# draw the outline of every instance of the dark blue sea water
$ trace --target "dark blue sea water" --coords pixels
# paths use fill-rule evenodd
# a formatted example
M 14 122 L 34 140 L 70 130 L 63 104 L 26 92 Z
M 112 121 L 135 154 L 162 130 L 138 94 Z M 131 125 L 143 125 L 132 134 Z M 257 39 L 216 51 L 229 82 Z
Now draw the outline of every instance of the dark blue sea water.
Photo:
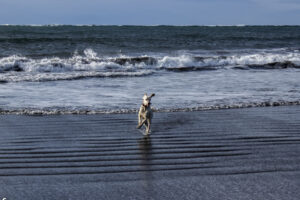
M 64 113 L 94 113 L 135 112 L 140 105 L 142 96 L 146 92 L 155 92 L 157 96 L 153 100 L 153 106 L 159 111 L 195 110 L 295 104 L 300 104 L 300 26 L 210 26 L 77 26 L 0 26 L 0 113 L 41 113 L 45 114 Z

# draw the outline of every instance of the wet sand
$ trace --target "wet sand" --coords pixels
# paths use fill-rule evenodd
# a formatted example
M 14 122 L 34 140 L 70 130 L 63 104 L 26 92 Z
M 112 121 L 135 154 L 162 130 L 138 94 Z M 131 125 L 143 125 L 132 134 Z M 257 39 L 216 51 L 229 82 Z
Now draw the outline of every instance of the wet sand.
M 60 115 L 46 116 L 0 115 L 0 198 L 15 199 L 161 199 L 225 199 L 259 199 L 298 200 L 300 195 L 300 106 L 285 106 L 281 107 L 254 108 L 193 112 L 161 113 L 154 113 L 153 131 L 150 137 L 144 137 L 136 128 L 137 114 L 77 115 Z

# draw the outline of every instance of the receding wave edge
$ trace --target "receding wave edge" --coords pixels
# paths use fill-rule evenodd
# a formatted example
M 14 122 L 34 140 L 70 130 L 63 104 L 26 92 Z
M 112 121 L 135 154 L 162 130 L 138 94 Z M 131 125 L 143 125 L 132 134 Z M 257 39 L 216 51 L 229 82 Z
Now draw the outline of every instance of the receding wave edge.
M 31 108 L 9 109 L 0 109 L 0 114 L 3 115 L 9 114 L 20 115 L 56 115 L 75 114 L 73 115 L 80 114 L 92 115 L 95 114 L 128 114 L 137 113 L 139 109 L 109 109 L 105 110 L 91 109 L 80 109 L 48 108 L 37 109 Z M 264 102 L 244 103 L 229 105 L 223 105 L 201 106 L 197 107 L 177 108 L 153 108 L 154 112 L 188 112 L 199 111 L 212 110 L 235 109 L 243 108 L 262 107 L 288 106 L 296 105 L 300 105 L 300 100 L 296 101 L 286 101 Z

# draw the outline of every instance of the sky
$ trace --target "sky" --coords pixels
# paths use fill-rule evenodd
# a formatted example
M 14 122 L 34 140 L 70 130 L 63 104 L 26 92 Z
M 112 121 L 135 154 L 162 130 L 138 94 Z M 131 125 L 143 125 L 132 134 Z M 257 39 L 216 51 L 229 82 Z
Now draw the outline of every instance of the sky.
M 300 25 L 300 0 L 0 0 L 0 24 L 66 24 L 81 25 L 85 24 L 106 25 Z

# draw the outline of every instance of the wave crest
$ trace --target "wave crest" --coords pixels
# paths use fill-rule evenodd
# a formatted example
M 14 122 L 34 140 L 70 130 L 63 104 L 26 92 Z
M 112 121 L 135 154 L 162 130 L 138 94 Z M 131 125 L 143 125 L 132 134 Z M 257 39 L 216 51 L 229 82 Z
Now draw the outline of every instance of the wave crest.
M 91 49 L 85 49 L 82 56 L 75 52 L 73 56 L 68 58 L 53 57 L 36 59 L 22 56 L 14 55 L 7 57 L 0 58 L 0 82 L 35 81 L 70 80 L 74 79 L 96 77 L 142 76 L 154 73 L 158 73 L 162 70 L 178 72 L 212 70 L 225 69 L 245 69 L 249 70 L 254 69 L 275 69 L 300 68 L 300 52 L 284 53 L 267 53 L 237 54 L 226 56 L 201 56 L 189 54 L 175 55 L 161 55 L 149 56 L 145 55 L 141 56 L 133 57 L 121 55 L 116 57 L 101 57 L 96 52 Z

